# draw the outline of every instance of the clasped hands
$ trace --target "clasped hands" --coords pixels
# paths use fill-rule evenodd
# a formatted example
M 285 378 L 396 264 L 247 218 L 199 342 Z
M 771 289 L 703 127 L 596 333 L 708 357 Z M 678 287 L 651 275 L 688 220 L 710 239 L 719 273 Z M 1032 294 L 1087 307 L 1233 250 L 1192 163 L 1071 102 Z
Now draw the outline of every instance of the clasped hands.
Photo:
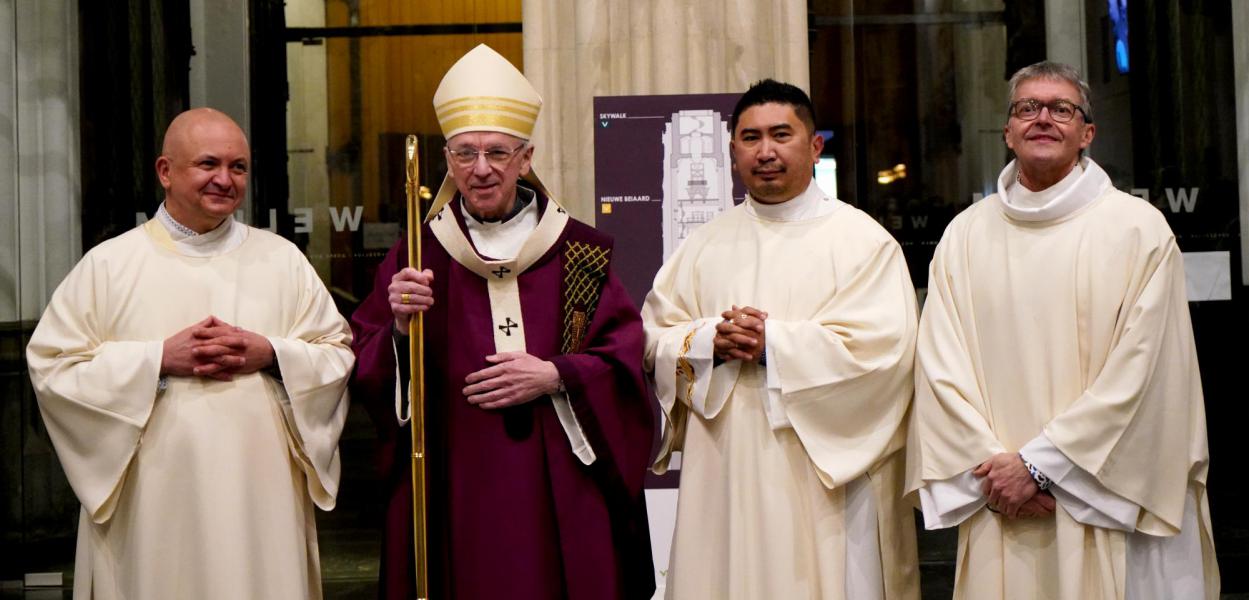
M 750 306 L 740 307 L 733 305 L 731 309 L 724 311 L 721 316 L 724 319 L 715 326 L 716 333 L 713 339 L 714 354 L 723 361 L 740 360 L 747 362 L 758 363 L 765 350 L 766 331 L 765 322 L 768 314 Z
M 981 490 L 987 499 L 987 504 L 989 508 L 1011 519 L 1041 517 L 1052 515 L 1055 509 L 1055 501 L 1051 493 L 1041 492 L 1018 453 L 998 453 L 980 465 L 973 471 L 973 475 L 981 479 Z
M 184 329 L 164 341 L 160 374 L 186 377 L 195 376 L 230 382 L 235 375 L 249 374 L 273 365 L 276 360 L 274 350 L 268 339 L 261 335 L 229 324 L 213 315 Z
M 485 356 L 489 366 L 467 375 L 462 393 L 469 403 L 484 409 L 497 409 L 522 404 L 559 390 L 560 375 L 554 364 L 524 352 L 503 352 Z M 432 287 L 435 275 L 428 269 L 419 271 L 407 266 L 393 276 L 387 290 L 396 331 L 407 336 L 412 315 L 427 311 L 434 303 Z

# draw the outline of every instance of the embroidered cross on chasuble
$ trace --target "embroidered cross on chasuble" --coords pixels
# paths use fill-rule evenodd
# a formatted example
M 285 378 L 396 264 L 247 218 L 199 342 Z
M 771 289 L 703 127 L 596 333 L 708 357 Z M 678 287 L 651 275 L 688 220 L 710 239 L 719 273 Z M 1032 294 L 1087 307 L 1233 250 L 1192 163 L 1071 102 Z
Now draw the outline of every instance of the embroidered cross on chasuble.
M 486 259 L 479 255 L 454 218 L 441 218 L 443 211 L 450 210 L 454 203 L 445 204 L 428 221 L 431 231 L 454 260 L 486 281 L 493 325 L 495 352 L 526 352 L 525 327 L 521 307 L 518 277 L 546 254 L 559 239 L 569 220 L 568 213 L 554 201 L 549 199 L 536 228 L 530 235 L 514 258 L 500 260 Z M 611 248 L 584 241 L 567 240 L 562 249 L 563 281 L 563 325 L 561 353 L 567 354 L 579 351 L 596 309 L 608 276 Z M 565 393 L 550 395 L 555 411 L 570 440 L 586 440 L 585 436 Z M 590 453 L 580 458 L 587 464 L 593 462 L 594 456 Z

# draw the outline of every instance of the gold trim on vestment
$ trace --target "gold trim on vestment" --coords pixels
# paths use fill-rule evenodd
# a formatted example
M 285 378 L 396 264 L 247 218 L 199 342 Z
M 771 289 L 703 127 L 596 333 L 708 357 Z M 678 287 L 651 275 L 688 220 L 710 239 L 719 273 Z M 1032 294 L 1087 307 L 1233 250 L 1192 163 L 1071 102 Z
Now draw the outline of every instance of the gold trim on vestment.
M 686 356 L 691 349 L 693 340 L 696 334 L 702 325 L 700 324 L 690 330 L 684 338 L 676 362 L 676 371 L 675 376 L 679 382 L 683 378 L 686 382 L 686 386 L 684 399 L 686 403 L 691 402 L 695 385 L 697 379 L 695 370 Z
M 567 354 L 579 351 L 588 328 L 594 317 L 607 277 L 611 251 L 611 247 L 601 247 L 588 242 L 570 241 L 565 244 L 563 265 L 564 275 L 564 301 L 563 305 L 564 325 L 562 340 L 562 353 Z
M 174 252 L 178 252 L 177 246 L 167 229 L 156 219 L 150 219 L 143 224 L 143 227 L 151 239 L 159 246 Z

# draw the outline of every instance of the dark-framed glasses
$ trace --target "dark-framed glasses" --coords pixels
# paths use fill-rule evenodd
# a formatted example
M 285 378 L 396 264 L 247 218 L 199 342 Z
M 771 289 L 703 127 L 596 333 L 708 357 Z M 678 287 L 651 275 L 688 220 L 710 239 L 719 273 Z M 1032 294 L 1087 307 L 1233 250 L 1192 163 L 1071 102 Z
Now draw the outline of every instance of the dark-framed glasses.
M 1071 121 L 1077 112 L 1083 115 L 1086 122 L 1092 122 L 1082 107 L 1063 99 L 1057 99 L 1047 103 L 1043 103 L 1035 99 L 1020 99 L 1011 105 L 1011 115 L 1023 121 L 1035 120 L 1041 113 L 1042 108 L 1048 109 L 1050 117 L 1053 121 L 1063 123 Z
M 479 155 L 484 156 L 490 165 L 496 167 L 506 167 L 516 154 L 528 147 L 528 143 L 523 143 L 517 147 L 511 149 L 500 146 L 494 146 L 484 149 L 480 149 L 468 146 L 453 148 L 446 148 L 452 162 L 456 165 L 462 167 L 469 167 L 476 163 Z

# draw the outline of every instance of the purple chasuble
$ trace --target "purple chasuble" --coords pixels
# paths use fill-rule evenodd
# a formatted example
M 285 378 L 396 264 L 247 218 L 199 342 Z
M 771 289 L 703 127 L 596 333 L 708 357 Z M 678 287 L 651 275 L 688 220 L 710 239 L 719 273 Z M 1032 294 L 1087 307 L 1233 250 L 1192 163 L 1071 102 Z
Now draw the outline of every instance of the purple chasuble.
M 564 324 L 564 250 L 570 240 L 611 248 L 611 238 L 571 218 L 556 243 L 518 278 L 527 352 L 555 364 L 567 389 L 570 403 L 598 460 L 586 467 L 574 454 L 549 397 L 505 409 L 486 410 L 468 404 L 462 392 L 466 375 L 488 366 L 484 356 L 495 353 L 494 332 L 486 281 L 451 258 L 426 225 L 423 234 L 423 267 L 433 270 L 435 304 L 425 316 L 427 493 L 431 598 L 581 599 L 650 598 L 655 587 L 642 483 L 649 463 L 654 423 L 642 372 L 643 334 L 639 313 L 610 269 L 596 310 L 577 353 L 560 354 Z M 405 241 L 398 242 L 379 266 L 373 291 L 351 318 L 357 366 L 352 385 L 352 400 L 365 403 L 377 427 L 380 440 L 379 470 L 388 495 L 379 596 L 403 600 L 413 596 L 413 565 L 410 432 L 397 424 L 394 405 L 396 362 L 387 289 L 393 275 L 407 264 Z M 458 195 L 439 218 L 453 216 L 467 237 Z M 407 376 L 406 338 L 400 338 L 403 372 Z M 537 194 L 539 214 L 545 209 L 546 199 Z

